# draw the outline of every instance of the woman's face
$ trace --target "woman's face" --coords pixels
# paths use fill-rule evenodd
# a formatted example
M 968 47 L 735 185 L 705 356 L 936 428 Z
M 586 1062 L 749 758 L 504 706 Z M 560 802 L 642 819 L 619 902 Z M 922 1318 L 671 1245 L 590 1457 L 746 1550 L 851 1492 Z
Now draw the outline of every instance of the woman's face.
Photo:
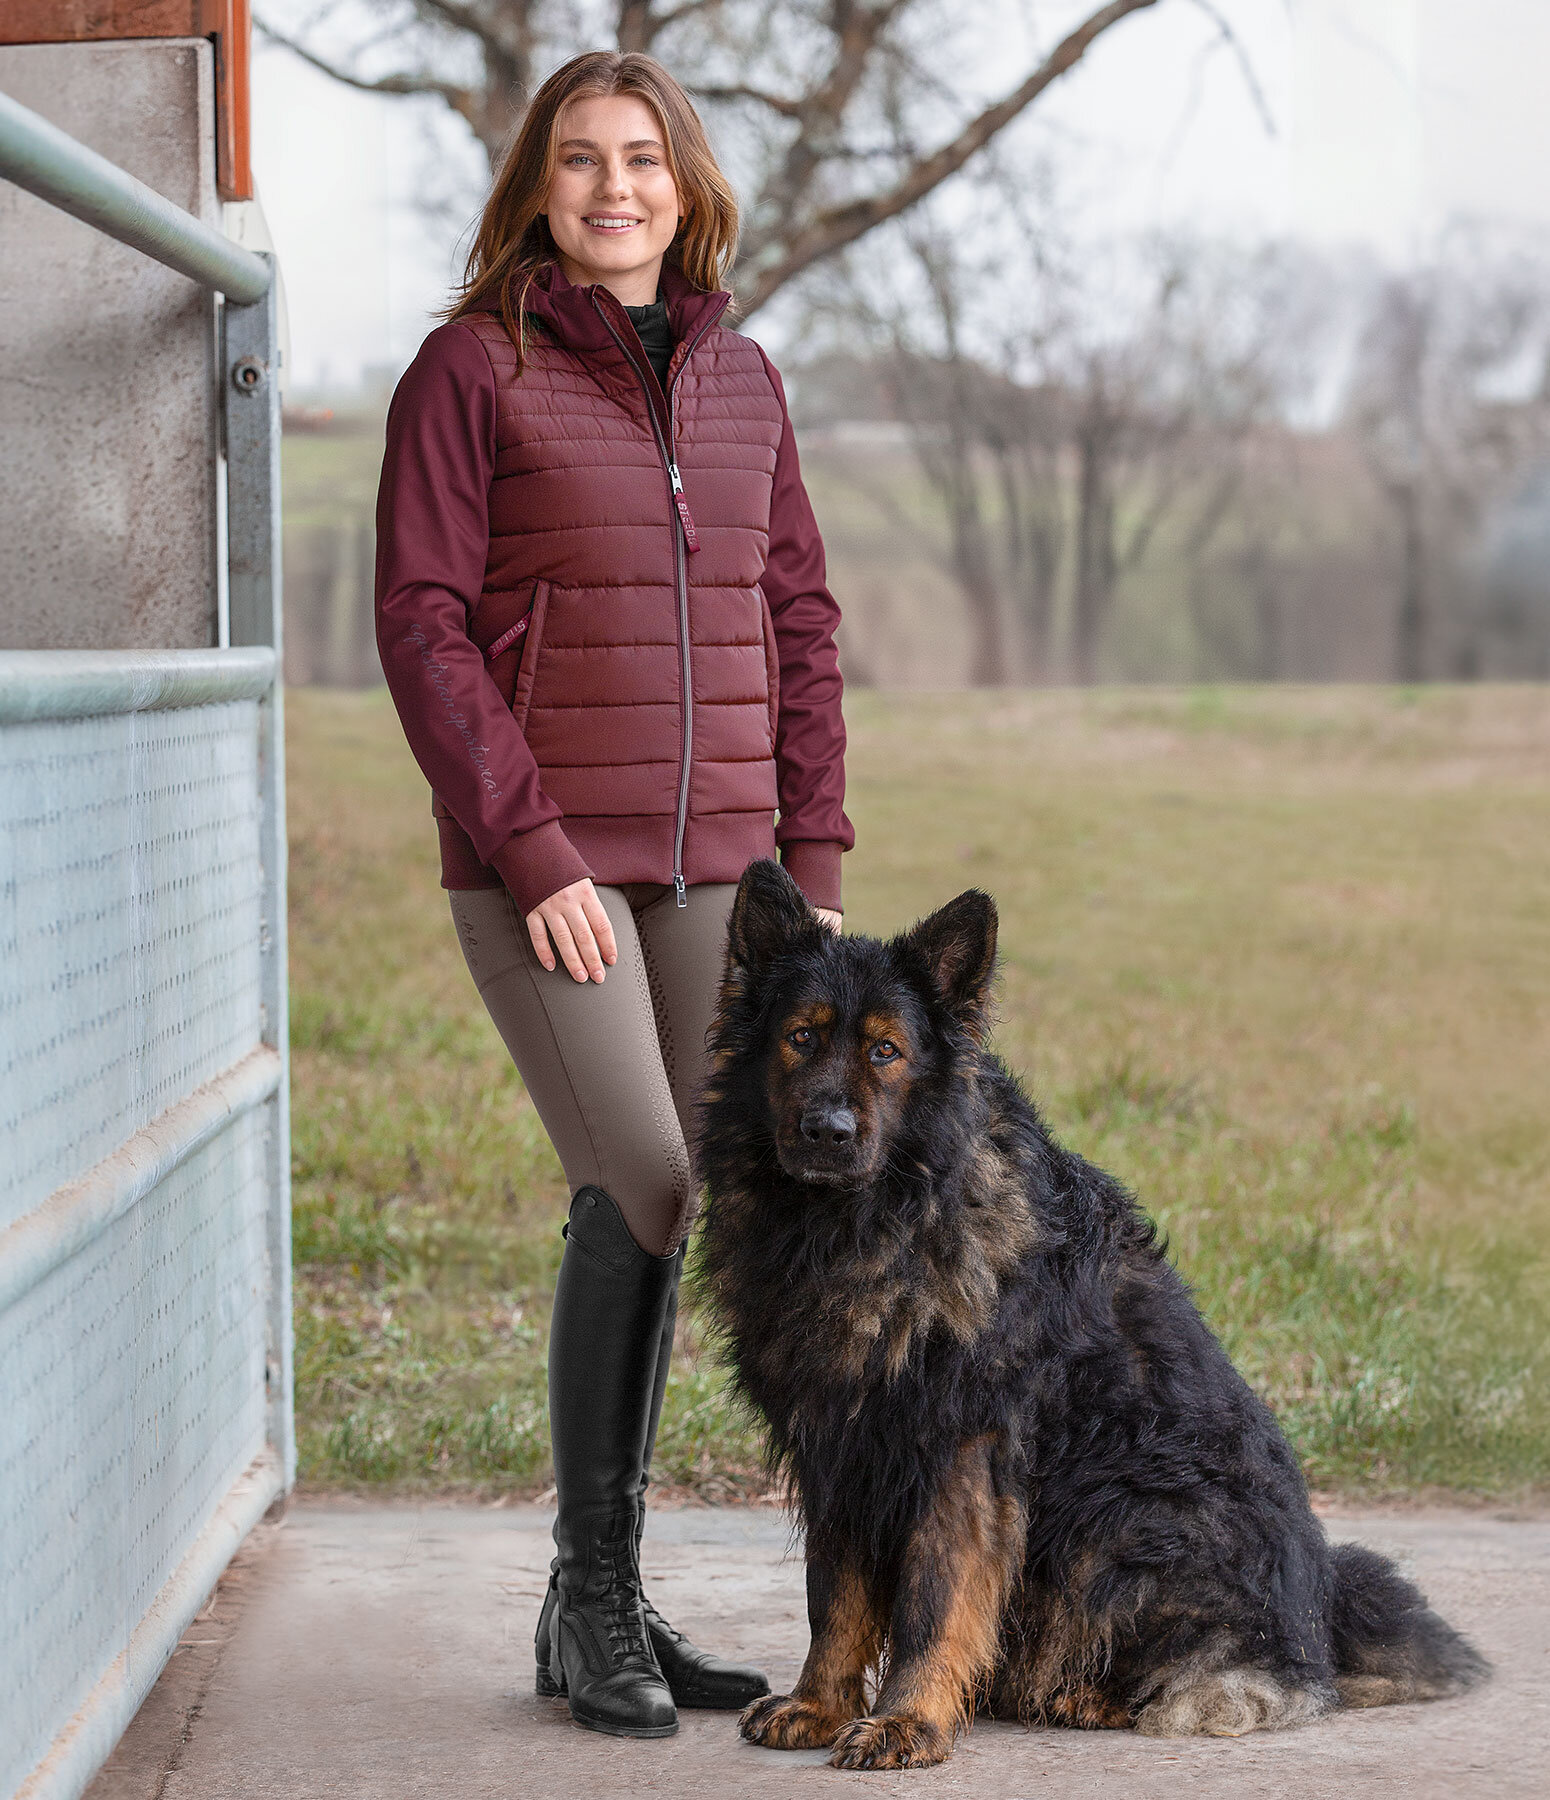
M 557 161 L 546 203 L 548 221 L 566 279 L 580 284 L 602 283 L 626 305 L 643 305 L 654 300 L 661 260 L 677 229 L 680 213 L 678 193 L 668 165 L 660 126 L 650 108 L 633 94 L 579 98 L 568 102 L 558 117 Z

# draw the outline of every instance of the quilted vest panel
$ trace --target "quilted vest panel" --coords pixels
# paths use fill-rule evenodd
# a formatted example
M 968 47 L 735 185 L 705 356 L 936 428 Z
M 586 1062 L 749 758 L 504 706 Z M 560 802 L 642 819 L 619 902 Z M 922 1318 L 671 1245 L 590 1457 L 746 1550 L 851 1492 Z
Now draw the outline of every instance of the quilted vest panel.
M 672 393 L 672 447 L 700 546 L 691 552 L 684 540 L 643 380 L 623 350 L 572 350 L 535 326 L 520 378 L 513 346 L 493 315 L 466 320 L 484 344 L 496 377 L 497 417 L 487 570 L 470 633 L 485 648 L 511 640 L 489 665 L 528 740 L 545 789 L 564 811 L 566 832 L 603 880 L 669 880 L 660 849 L 683 807 L 683 863 L 689 880 L 735 879 L 750 855 L 769 854 L 776 801 L 774 738 L 778 693 L 773 628 L 759 582 L 767 555 L 771 490 L 783 416 L 756 346 L 729 329 L 713 325 L 679 366 Z

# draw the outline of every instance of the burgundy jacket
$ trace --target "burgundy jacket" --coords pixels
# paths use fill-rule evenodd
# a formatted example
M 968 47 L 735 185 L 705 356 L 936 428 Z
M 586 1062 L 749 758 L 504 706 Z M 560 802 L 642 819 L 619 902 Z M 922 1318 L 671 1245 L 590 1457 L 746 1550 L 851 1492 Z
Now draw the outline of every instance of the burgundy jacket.
M 815 906 L 840 907 L 840 855 L 855 839 L 843 809 L 844 732 L 834 630 L 838 617 L 778 375 L 755 342 L 717 323 L 731 296 L 702 292 L 666 261 L 660 279 L 676 343 L 664 393 L 622 305 L 603 285 L 573 285 L 550 263 L 530 289 L 525 370 L 495 314 L 473 314 L 433 331 L 399 385 L 391 404 L 378 505 L 377 632 L 383 668 L 412 750 L 434 790 L 446 888 L 507 886 L 524 913 L 573 880 L 688 884 L 737 881 L 750 860 L 776 850 Z

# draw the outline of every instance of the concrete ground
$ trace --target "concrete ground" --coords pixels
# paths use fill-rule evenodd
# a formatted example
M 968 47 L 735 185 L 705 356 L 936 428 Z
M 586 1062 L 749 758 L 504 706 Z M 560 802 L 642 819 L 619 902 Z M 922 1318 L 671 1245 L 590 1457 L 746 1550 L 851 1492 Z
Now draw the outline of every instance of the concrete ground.
M 1457 1701 L 1339 1715 L 1298 1731 L 1232 1740 L 1157 1741 L 1119 1732 L 1034 1731 L 978 1724 L 946 1765 L 929 1771 L 858 1775 L 828 1769 L 821 1753 L 774 1753 L 740 1743 L 732 1714 L 686 1713 L 676 1738 L 642 1744 L 575 1728 L 563 1703 L 533 1696 L 531 1634 L 550 1558 L 549 1516 L 537 1507 L 388 1506 L 302 1500 L 279 1526 L 261 1527 L 190 1631 L 87 1800 L 480 1800 L 528 1795 L 563 1800 L 645 1796 L 772 1797 L 858 1793 L 974 1796 L 974 1800 L 1151 1796 L 1233 1800 L 1367 1796 L 1477 1800 L 1550 1795 L 1550 1522 L 1467 1513 L 1417 1513 L 1327 1520 L 1332 1537 L 1355 1536 L 1401 1557 L 1442 1612 L 1470 1634 L 1497 1666 L 1489 1685 Z M 760 1509 L 655 1510 L 645 1553 L 651 1593 L 667 1616 L 703 1643 L 764 1665 L 779 1692 L 794 1680 L 806 1643 L 802 1571 L 779 1515 Z

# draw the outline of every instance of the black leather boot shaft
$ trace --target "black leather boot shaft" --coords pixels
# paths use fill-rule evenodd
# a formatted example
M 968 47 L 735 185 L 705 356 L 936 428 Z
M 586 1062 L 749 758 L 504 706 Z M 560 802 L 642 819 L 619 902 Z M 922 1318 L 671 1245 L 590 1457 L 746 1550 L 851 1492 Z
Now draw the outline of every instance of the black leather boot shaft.
M 601 1189 L 583 1186 L 574 1198 L 565 1232 L 566 1248 L 556 1286 L 550 1330 L 548 1368 L 550 1423 L 557 1493 L 561 1509 L 616 1506 L 638 1496 L 657 1389 L 663 1319 L 676 1293 L 679 1256 L 654 1257 L 635 1244 L 614 1201 Z
M 678 1729 L 673 1701 L 650 1648 L 642 1605 L 637 1557 L 641 1510 L 641 1475 L 651 1427 L 664 1318 L 676 1287 L 678 1256 L 654 1257 L 636 1245 L 610 1196 L 587 1186 L 573 1200 L 553 1309 L 549 1349 L 550 1417 L 558 1508 L 554 1534 L 558 1553 L 555 1603 L 541 1628 L 538 1655 L 552 1691 L 566 1693 L 574 1719 L 591 1728 L 620 1735 L 656 1737 Z
M 643 1495 L 650 1479 L 650 1469 L 671 1366 L 680 1286 L 687 1245 L 681 1245 L 674 1259 L 675 1265 L 658 1348 L 654 1384 L 642 1463 L 640 1488 Z
M 671 1362 L 683 1249 L 671 1257 L 653 1258 L 634 1244 L 612 1200 L 599 1189 L 582 1189 L 574 1199 L 556 1297 L 549 1353 L 551 1419 L 560 1514 L 554 1531 L 559 1549 L 535 1637 L 538 1694 L 567 1697 L 578 1722 L 624 1735 L 667 1735 L 660 1696 L 641 1677 L 641 1657 L 632 1633 L 643 1630 L 653 1670 L 675 1703 L 699 1708 L 738 1709 L 770 1691 L 760 1671 L 723 1661 L 697 1649 L 642 1600 L 637 1613 L 619 1602 L 617 1582 L 639 1597 L 638 1555 L 644 1519 L 643 1500 Z M 631 1424 L 633 1402 L 619 1385 L 618 1371 L 639 1366 L 645 1406 L 638 1425 L 638 1459 L 629 1470 L 618 1448 Z M 646 1331 L 653 1316 L 660 1317 L 651 1353 L 633 1363 L 628 1351 L 635 1329 Z M 625 1294 L 633 1267 L 644 1281 L 665 1284 L 659 1316 L 654 1292 Z M 594 1316 L 598 1307 L 613 1303 L 619 1308 L 605 1323 Z M 617 1538 L 628 1512 L 628 1552 Z

